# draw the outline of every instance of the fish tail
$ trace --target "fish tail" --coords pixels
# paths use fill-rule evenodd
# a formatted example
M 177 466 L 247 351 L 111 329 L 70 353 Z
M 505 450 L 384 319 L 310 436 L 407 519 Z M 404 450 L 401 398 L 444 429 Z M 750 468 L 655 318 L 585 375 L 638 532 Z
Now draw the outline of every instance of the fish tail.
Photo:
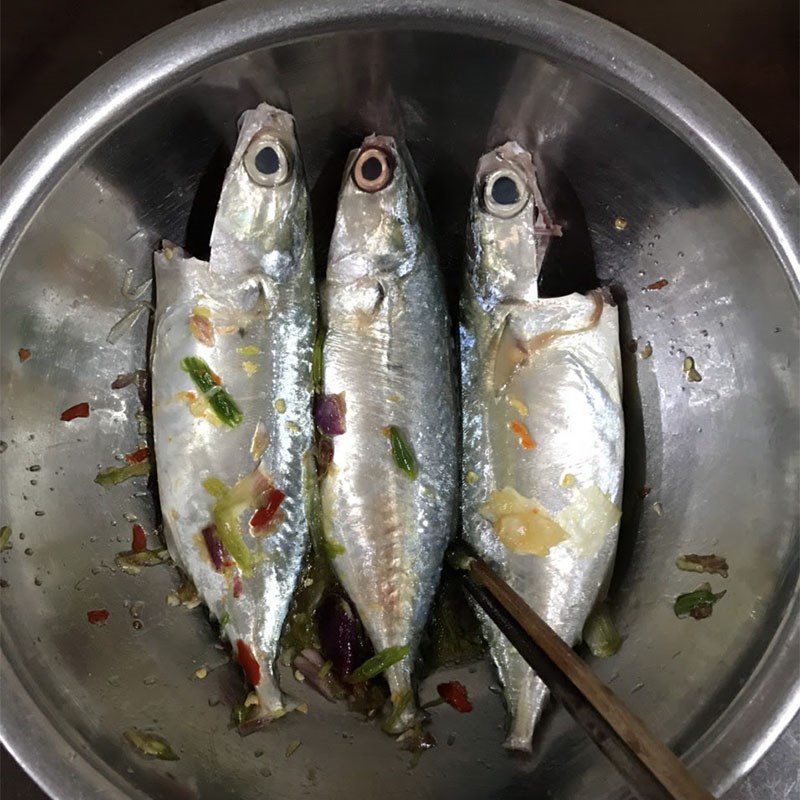
M 517 751 L 530 752 L 532 748 L 531 743 L 533 732 L 548 698 L 549 693 L 547 687 L 536 675 L 532 670 L 528 669 L 528 674 L 516 697 L 516 701 L 511 709 L 511 723 L 503 746 L 508 749 Z
M 392 711 L 386 722 L 386 731 L 391 734 L 398 735 L 413 727 L 420 718 L 420 712 L 417 707 L 416 700 L 411 681 L 411 673 L 408 658 L 388 668 L 384 674 L 390 688 L 392 707 Z
M 277 719 L 296 709 L 299 704 L 295 699 L 285 694 L 279 687 L 276 676 L 271 668 L 267 670 L 262 670 L 262 676 L 261 680 L 256 688 L 262 717 L 273 719 Z

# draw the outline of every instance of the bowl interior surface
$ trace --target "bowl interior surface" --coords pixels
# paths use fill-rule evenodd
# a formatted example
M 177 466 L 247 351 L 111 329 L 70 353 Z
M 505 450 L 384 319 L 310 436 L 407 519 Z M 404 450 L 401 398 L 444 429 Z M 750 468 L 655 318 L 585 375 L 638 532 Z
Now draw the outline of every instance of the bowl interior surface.
M 407 32 L 334 34 L 250 52 L 208 68 L 135 113 L 94 148 L 51 190 L 6 262 L 2 277 L 0 379 L 2 383 L 2 523 L 13 527 L 12 548 L 2 553 L 2 648 L 22 683 L 70 744 L 125 793 L 164 798 L 330 797 L 597 798 L 622 796 L 621 780 L 562 710 L 551 707 L 538 730 L 530 759 L 511 758 L 501 747 L 504 709 L 488 663 L 441 672 L 421 683 L 421 699 L 432 699 L 437 683 L 457 677 L 468 686 L 476 710 L 463 716 L 444 705 L 431 711 L 437 746 L 414 765 L 389 737 L 284 675 L 285 689 L 309 702 L 309 715 L 295 714 L 246 739 L 228 729 L 231 703 L 242 698 L 238 668 L 226 662 L 202 610 L 168 607 L 164 598 L 179 582 L 171 567 L 150 568 L 134 578 L 114 571 L 114 554 L 129 547 L 132 514 L 149 530 L 154 524 L 153 500 L 141 479 L 105 490 L 93 482 L 95 473 L 138 445 L 136 388 L 110 389 L 116 375 L 147 366 L 147 314 L 115 346 L 106 341 L 109 329 L 135 305 L 120 292 L 127 269 L 138 284 L 152 274 L 152 252 L 163 237 L 205 256 L 218 193 L 242 111 L 265 99 L 294 111 L 313 205 L 317 262 L 323 270 L 344 158 L 362 135 L 375 131 L 406 138 L 432 208 L 446 283 L 454 299 L 460 285 L 464 227 L 474 166 L 483 151 L 513 137 L 536 151 L 549 208 L 567 231 L 548 256 L 542 290 L 586 289 L 597 280 L 611 285 L 621 307 L 627 450 L 623 523 L 610 600 L 625 642 L 617 656 L 591 664 L 653 730 L 681 754 L 689 750 L 732 702 L 765 653 L 792 595 L 797 576 L 797 419 L 796 301 L 783 268 L 755 221 L 715 173 L 691 148 L 641 108 L 587 75 L 516 47 L 455 34 Z M 706 580 L 727 594 L 703 622 L 675 619 L 671 601 Z M 157 729 L 179 753 L 178 762 L 144 761 L 124 743 L 121 731 L 133 727 Z M 729 579 L 680 572 L 673 563 L 681 553 L 719 553 L 730 563 Z M 82 400 L 92 406 L 91 417 L 64 424 L 59 413 Z M 97 607 L 112 612 L 105 627 L 87 625 L 86 612 Z M 692 356 L 703 381 L 687 382 L 682 362 Z M 134 630 L 130 606 L 141 601 L 143 628 Z M 204 681 L 193 676 L 202 664 L 212 670 Z M 644 288 L 664 278 L 662 290 Z M 21 363 L 18 348 L 32 351 Z

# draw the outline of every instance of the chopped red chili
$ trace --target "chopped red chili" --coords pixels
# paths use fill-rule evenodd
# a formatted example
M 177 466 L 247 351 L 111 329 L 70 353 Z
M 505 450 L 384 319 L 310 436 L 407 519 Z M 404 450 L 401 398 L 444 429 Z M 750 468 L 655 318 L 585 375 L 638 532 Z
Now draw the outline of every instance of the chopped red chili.
M 107 609 L 95 609 L 87 612 L 87 619 L 90 624 L 97 625 L 104 625 L 111 614 Z
M 134 524 L 132 530 L 132 541 L 131 550 L 135 553 L 141 552 L 147 549 L 147 544 L 146 533 L 140 524 Z
M 517 437 L 521 448 L 527 450 L 531 450 L 536 448 L 536 443 L 530 434 L 526 426 L 518 420 L 514 420 L 508 424 L 510 429 Z
M 71 421 L 77 418 L 85 418 L 89 416 L 90 410 L 89 402 L 81 402 L 65 410 L 60 416 L 60 420 L 67 422 Z
M 243 640 L 239 639 L 236 644 L 237 652 L 237 659 L 245 674 L 246 679 L 254 687 L 258 685 L 260 681 L 260 666 L 249 646 Z
M 150 458 L 150 452 L 148 447 L 144 446 L 124 456 L 126 462 L 131 463 L 138 463 L 146 461 Z
M 237 571 L 233 577 L 233 597 L 237 599 L 240 597 L 243 590 L 243 586 L 241 577 Z
M 453 681 L 437 685 L 437 692 L 444 701 L 461 713 L 468 713 L 472 711 L 472 705 L 468 697 L 467 690 L 465 686 L 459 681 Z
M 647 290 L 652 291 L 659 290 L 667 286 L 669 282 L 668 280 L 662 278 L 662 279 L 656 281 L 652 283 L 647 286 Z
M 266 526 L 273 519 L 285 497 L 285 493 L 272 487 L 269 491 L 264 504 L 255 511 L 250 520 L 250 525 L 254 528 L 258 529 Z
M 19 361 L 22 362 L 26 361 L 30 357 L 31 353 L 30 349 L 24 348 L 19 348 L 18 353 Z

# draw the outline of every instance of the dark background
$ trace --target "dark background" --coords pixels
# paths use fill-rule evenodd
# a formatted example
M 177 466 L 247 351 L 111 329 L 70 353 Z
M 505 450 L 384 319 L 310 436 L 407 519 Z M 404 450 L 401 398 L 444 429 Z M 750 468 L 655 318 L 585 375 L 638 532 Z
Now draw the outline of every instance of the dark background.
M 655 44 L 706 80 L 741 112 L 765 138 L 797 178 L 800 167 L 800 4 L 795 0 L 579 0 L 572 3 L 605 18 Z M 121 50 L 166 24 L 211 4 L 214 0 L 5 0 L 0 6 L 0 157 L 4 158 L 35 123 L 76 84 Z M 791 735 L 785 736 L 745 784 L 726 796 L 726 800 L 747 800 L 765 797 L 776 774 L 797 763 L 797 739 Z M 0 797 L 4 800 L 41 800 L 45 798 L 3 748 L 0 763 Z M 798 731 L 797 719 L 791 728 Z
M 797 0 L 579 0 L 573 4 L 604 17 L 655 44 L 702 77 L 732 103 L 757 128 L 797 177 L 800 129 L 798 102 L 798 27 L 800 23 Z M 0 106 L 3 112 L 0 127 L 0 156 L 5 157 L 31 126 L 78 82 L 118 52 L 158 28 L 203 7 L 213 4 L 213 0 L 6 0 L 0 6 Z

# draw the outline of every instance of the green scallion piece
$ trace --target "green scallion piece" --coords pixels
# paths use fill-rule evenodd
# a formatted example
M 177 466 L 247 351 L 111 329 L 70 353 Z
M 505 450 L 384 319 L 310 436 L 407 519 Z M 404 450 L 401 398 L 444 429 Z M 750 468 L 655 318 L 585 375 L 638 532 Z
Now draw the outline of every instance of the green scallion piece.
M 300 740 L 294 740 L 289 743 L 286 749 L 285 753 L 285 757 L 290 758 L 299 748 L 302 744 Z
M 134 477 L 150 475 L 152 469 L 152 465 L 150 461 L 138 462 L 119 467 L 112 467 L 101 470 L 96 476 L 94 481 L 100 485 L 105 486 L 110 486 L 119 484 Z
M 725 590 L 716 594 L 712 592 L 710 584 L 705 583 L 692 592 L 679 595 L 676 599 L 674 605 L 674 613 L 679 618 L 690 616 L 695 619 L 703 619 L 710 616 L 714 605 L 726 594 Z
M 613 621 L 607 603 L 603 602 L 597 605 L 588 618 L 583 629 L 583 639 L 594 656 L 604 658 L 612 656 L 618 652 L 622 643 L 622 639 Z
M 242 504 L 232 504 L 223 497 L 214 506 L 213 514 L 216 527 L 216 534 L 223 544 L 230 555 L 235 561 L 245 575 L 251 575 L 253 563 L 252 553 L 245 542 L 240 530 L 239 517 L 242 511 Z
M 206 492 L 218 499 L 224 496 L 227 492 L 227 488 L 223 482 L 219 478 L 211 476 L 205 479 L 202 483 L 202 485 Z
M 416 459 L 410 446 L 407 442 L 398 428 L 394 426 L 389 426 L 388 431 L 393 458 L 397 467 L 405 473 L 412 480 L 416 479 L 418 475 L 418 467 Z
M 248 716 L 252 716 L 252 710 L 254 706 L 247 707 L 242 704 L 238 704 L 232 708 L 230 723 L 230 727 L 237 727 L 247 720 Z
M 156 734 L 140 730 L 136 728 L 127 729 L 123 734 L 126 740 L 136 748 L 143 756 L 164 760 L 175 761 L 179 759 L 167 741 L 162 737 Z
M 219 618 L 219 626 L 220 630 L 224 629 L 230 620 L 230 616 L 228 612 L 226 612 Z
M 383 731 L 389 733 L 393 733 L 403 713 L 413 699 L 413 693 L 409 691 L 402 695 L 394 706 L 392 711 L 386 718 L 381 726 Z
M 12 530 L 10 526 L 4 525 L 0 530 L 0 551 L 8 549 L 10 546 L 9 541 L 12 534 Z
M 319 325 L 317 329 L 316 335 L 313 347 L 311 369 L 313 391 L 317 394 L 321 394 L 323 390 L 324 376 L 324 345 L 326 334 L 325 328 Z
M 409 654 L 409 646 L 396 646 L 384 649 L 366 661 L 352 672 L 347 679 L 348 683 L 355 684 L 364 682 L 382 673 L 391 666 L 400 661 Z
M 188 373 L 198 391 L 204 396 L 212 410 L 222 423 L 230 427 L 234 427 L 242 421 L 243 415 L 237 404 L 223 386 L 215 382 L 213 373 L 204 359 L 197 357 L 185 357 L 181 363 L 182 369 Z
M 324 547 L 327 557 L 331 560 L 335 559 L 338 556 L 343 555 L 346 551 L 345 547 L 340 543 L 334 541 L 327 537 L 324 537 Z
M 140 573 L 142 567 L 148 567 L 155 566 L 166 563 L 171 559 L 167 548 L 161 548 L 156 550 L 145 550 L 137 552 L 131 551 L 119 553 L 115 556 L 115 563 L 118 568 L 127 574 L 136 575 Z

